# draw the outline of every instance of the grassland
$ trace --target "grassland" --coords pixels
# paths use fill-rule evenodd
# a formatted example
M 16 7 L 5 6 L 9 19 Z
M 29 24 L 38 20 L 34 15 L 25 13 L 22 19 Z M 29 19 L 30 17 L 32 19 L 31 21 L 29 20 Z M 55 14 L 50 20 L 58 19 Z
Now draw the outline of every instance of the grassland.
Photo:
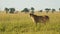
M 49 22 L 46 22 L 46 24 L 40 23 L 39 23 L 37 27 L 35 24 L 35 22 L 34 24 L 30 17 L 28 13 L 27 14 L 23 13 L 16 14 L 12 14 L 0 13 L 0 34 L 60 34 L 60 12 L 50 13 L 52 12 L 47 13 L 43 12 L 44 13 L 35 12 L 36 15 L 48 15 L 50 18 Z

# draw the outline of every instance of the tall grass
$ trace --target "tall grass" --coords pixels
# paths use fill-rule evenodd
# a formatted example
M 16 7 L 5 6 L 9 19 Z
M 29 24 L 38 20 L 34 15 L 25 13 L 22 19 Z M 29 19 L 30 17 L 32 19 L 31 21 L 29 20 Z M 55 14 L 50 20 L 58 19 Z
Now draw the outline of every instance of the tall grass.
M 49 22 L 45 23 L 47 24 L 40 23 L 39 22 L 37 27 L 35 24 L 31 19 L 29 15 L 29 14 L 22 13 L 16 14 L 9 14 L 1 13 L 0 16 L 0 34 L 60 34 L 60 13 L 59 12 L 51 13 L 52 12 L 46 13 L 44 12 L 42 13 L 37 12 L 34 14 L 39 15 L 48 15 L 50 18 Z

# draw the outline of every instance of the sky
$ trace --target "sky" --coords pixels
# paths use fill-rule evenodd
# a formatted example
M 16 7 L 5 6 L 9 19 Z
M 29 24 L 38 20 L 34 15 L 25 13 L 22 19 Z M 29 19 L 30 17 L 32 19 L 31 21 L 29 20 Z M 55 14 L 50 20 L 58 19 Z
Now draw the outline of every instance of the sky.
M 54 8 L 58 10 L 60 7 L 60 0 L 0 0 L 0 10 L 3 10 L 5 7 L 10 8 L 11 8 L 11 7 L 16 9 L 17 10 L 23 10 L 24 8 L 28 8 L 31 9 L 29 8 L 34 7 L 36 11 L 37 10 L 41 10 L 42 8 L 42 10 L 46 8 Z

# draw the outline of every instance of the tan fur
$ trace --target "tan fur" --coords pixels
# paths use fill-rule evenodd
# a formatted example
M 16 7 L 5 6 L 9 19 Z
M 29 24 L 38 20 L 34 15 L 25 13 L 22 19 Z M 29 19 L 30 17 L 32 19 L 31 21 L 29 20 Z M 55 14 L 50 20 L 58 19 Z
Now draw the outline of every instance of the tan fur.
M 35 22 L 33 17 L 30 18 L 34 21 L 32 22 Z
M 45 15 L 43 16 L 39 16 L 32 14 L 30 14 L 30 16 L 33 22 L 37 24 L 37 23 L 41 22 L 42 23 L 46 23 L 47 20 L 49 20 L 49 16 Z

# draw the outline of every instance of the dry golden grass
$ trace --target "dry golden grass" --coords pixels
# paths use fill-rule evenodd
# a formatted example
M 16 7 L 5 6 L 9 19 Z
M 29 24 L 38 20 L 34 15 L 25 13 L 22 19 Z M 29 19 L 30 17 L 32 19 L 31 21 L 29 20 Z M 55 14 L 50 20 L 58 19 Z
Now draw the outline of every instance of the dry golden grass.
M 35 25 L 35 22 L 34 24 L 30 17 L 28 13 L 27 14 L 23 13 L 16 14 L 12 14 L 0 13 L 0 34 L 60 34 L 60 12 L 50 13 L 52 12 L 47 13 L 43 12 L 44 13 L 36 12 L 35 13 L 35 14 L 40 16 L 41 15 L 48 15 L 50 17 L 50 21 L 45 24 L 42 23 L 38 24 L 37 28 Z

